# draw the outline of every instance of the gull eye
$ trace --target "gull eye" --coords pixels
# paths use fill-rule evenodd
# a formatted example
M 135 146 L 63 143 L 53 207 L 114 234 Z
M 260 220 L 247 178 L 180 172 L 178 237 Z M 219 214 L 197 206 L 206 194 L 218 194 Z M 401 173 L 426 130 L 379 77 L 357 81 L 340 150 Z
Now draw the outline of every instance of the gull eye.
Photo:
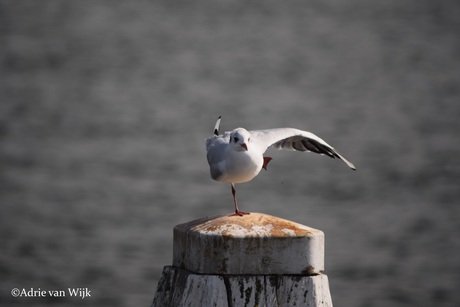
M 239 138 L 235 136 L 233 139 L 236 144 L 239 140 Z

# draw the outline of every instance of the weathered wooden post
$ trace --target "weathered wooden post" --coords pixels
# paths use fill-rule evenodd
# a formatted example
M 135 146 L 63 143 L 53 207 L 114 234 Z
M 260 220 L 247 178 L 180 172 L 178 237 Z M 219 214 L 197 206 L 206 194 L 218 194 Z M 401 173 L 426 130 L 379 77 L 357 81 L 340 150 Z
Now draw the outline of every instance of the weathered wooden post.
M 158 285 L 157 291 L 151 307 L 170 306 L 287 306 L 332 306 L 327 275 L 323 274 L 324 268 L 324 232 L 291 221 L 259 213 L 252 213 L 244 216 L 221 216 L 201 219 L 175 226 L 174 231 L 173 266 L 165 267 Z

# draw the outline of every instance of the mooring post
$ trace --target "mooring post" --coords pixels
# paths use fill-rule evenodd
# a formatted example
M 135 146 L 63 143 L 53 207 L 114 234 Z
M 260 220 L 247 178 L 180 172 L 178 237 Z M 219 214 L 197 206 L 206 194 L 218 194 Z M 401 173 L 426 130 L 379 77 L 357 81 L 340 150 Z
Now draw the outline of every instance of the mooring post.
M 151 307 L 170 306 L 284 306 L 332 306 L 328 280 L 324 272 L 324 232 L 294 222 L 268 215 L 257 213 L 242 216 L 221 216 L 201 219 L 175 226 L 174 231 L 173 265 L 164 268 L 153 302 Z

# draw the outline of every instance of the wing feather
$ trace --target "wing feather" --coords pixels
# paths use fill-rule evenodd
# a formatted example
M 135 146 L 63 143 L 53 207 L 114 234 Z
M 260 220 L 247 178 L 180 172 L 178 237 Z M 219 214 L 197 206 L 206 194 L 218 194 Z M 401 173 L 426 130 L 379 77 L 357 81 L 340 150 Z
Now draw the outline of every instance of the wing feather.
M 275 128 L 277 129 L 256 130 L 250 131 L 253 142 L 256 142 L 258 147 L 262 149 L 262 153 L 266 151 L 270 146 L 278 149 L 282 149 L 300 151 L 304 152 L 307 151 L 316 153 L 326 155 L 332 158 L 338 158 L 347 164 L 350 168 L 354 170 L 356 169 L 354 165 L 331 146 L 314 134 L 310 132 L 292 128 Z

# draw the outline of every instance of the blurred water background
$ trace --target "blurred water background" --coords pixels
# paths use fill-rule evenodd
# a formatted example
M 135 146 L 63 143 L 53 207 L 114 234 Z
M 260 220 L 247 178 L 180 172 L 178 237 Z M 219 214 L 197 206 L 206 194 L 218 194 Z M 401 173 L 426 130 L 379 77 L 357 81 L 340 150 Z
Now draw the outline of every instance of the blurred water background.
M 326 269 L 335 306 L 460 306 L 460 266 L 459 145 L 460 115 L 460 2 L 452 0 L 327 1 L 31 1 L 1 0 L 0 5 L 0 306 L 150 306 L 163 266 L 172 262 L 172 228 L 177 224 L 202 217 L 230 213 L 233 207 L 229 186 L 209 179 L 203 140 L 211 134 L 217 115 L 223 115 L 222 128 L 227 131 L 239 126 L 254 129 L 290 126 L 316 133 L 356 164 L 358 171 L 353 173 L 341 162 L 313 154 L 272 151 L 270 168 L 248 184 L 238 185 L 240 209 L 275 215 L 323 230 L 326 236 Z M 14 288 L 54 290 L 87 286 L 92 298 L 13 298 L 9 292 Z

